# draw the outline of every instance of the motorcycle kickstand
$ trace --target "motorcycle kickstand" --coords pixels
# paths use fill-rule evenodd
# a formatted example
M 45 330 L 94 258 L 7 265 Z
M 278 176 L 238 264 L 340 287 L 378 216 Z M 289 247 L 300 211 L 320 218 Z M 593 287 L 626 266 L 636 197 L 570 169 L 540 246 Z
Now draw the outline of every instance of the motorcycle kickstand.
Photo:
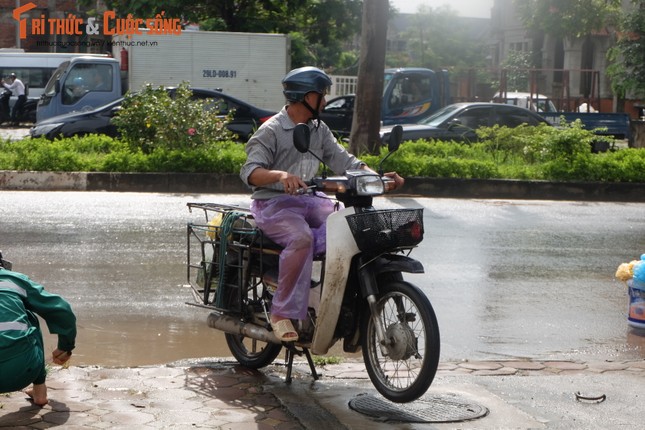
M 306 358 L 313 376 L 314 380 L 318 380 L 319 376 L 315 368 L 314 362 L 308 349 L 303 347 L 302 351 L 298 351 L 294 345 L 289 345 L 286 350 L 287 358 L 287 373 L 285 381 L 289 385 L 292 381 L 292 371 L 294 356 L 299 355 L 300 356 L 304 354 Z

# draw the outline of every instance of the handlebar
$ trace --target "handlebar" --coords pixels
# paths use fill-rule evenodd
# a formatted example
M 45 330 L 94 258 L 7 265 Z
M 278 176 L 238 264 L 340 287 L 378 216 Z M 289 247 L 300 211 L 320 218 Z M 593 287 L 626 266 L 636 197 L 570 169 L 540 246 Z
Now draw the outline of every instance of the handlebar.
M 385 192 L 393 191 L 396 187 L 396 182 L 395 180 L 391 178 L 386 176 L 382 176 L 381 178 L 384 183 L 385 188 Z
M 315 185 L 312 185 L 305 188 L 303 187 L 301 187 L 296 190 L 296 194 L 301 195 L 306 194 L 310 194 L 314 192 L 316 187 Z
M 297 195 L 310 194 L 319 191 L 330 193 L 344 194 L 349 192 L 356 191 L 353 186 L 354 183 L 351 181 L 350 176 L 342 175 L 344 176 L 326 177 L 314 177 L 311 181 L 307 181 L 307 187 L 301 187 L 296 192 Z M 390 177 L 384 176 L 380 176 L 384 188 L 382 193 L 386 193 L 395 189 L 396 187 L 396 181 Z

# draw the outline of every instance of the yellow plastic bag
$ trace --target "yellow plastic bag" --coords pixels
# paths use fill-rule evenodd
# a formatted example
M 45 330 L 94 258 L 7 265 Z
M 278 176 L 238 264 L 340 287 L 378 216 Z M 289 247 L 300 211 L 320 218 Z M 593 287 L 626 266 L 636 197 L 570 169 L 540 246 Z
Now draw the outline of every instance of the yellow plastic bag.
M 217 213 L 217 215 L 213 216 L 208 223 L 209 228 L 206 232 L 207 237 L 208 237 L 212 240 L 216 240 L 219 236 L 219 231 L 222 223 L 223 217 L 223 213 Z

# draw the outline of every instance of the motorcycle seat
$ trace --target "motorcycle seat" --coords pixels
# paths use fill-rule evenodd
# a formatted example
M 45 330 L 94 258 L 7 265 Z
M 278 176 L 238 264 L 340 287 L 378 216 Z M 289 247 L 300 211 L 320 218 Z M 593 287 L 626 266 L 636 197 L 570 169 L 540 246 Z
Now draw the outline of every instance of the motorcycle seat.
M 274 254 L 279 254 L 284 248 L 284 247 L 274 242 L 259 229 L 255 221 L 252 217 L 249 216 L 244 218 L 243 223 L 238 224 L 238 227 L 245 229 L 251 229 L 255 230 L 255 234 L 251 235 L 242 235 L 240 238 L 240 243 L 251 246 L 255 250 L 265 253 Z M 324 257 L 324 253 L 315 255 L 314 256 L 314 261 L 321 261 Z
M 244 244 L 263 251 L 272 251 L 272 253 L 279 253 L 283 248 L 282 246 L 276 243 L 266 236 L 257 226 L 256 221 L 251 217 L 249 216 L 244 218 L 242 222 L 236 221 L 236 227 L 254 231 L 254 234 L 242 235 L 240 237 L 240 243 Z

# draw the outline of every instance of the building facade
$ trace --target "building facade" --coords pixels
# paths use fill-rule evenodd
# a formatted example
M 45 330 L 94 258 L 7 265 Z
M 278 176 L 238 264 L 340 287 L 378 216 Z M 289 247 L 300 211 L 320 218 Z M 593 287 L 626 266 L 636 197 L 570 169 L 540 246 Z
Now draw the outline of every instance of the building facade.
M 603 29 L 579 38 L 557 38 L 540 31 L 531 32 L 525 29 L 517 13 L 514 0 L 495 0 L 491 13 L 491 68 L 502 69 L 504 62 L 512 51 L 523 51 L 531 54 L 534 66 L 526 88 L 507 90 L 528 91 L 543 94 L 551 98 L 564 110 L 573 110 L 574 106 L 584 102 L 600 111 L 616 111 L 616 103 L 606 71 L 608 65 L 607 52 L 614 45 L 615 37 L 612 29 Z M 623 10 L 627 11 L 635 5 L 629 0 L 623 0 Z

